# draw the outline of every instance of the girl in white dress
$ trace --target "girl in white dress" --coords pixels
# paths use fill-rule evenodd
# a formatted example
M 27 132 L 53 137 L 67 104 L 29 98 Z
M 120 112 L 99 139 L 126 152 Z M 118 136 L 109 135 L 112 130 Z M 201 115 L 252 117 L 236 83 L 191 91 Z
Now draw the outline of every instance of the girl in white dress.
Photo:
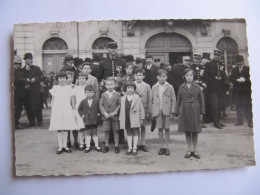
M 52 96 L 51 108 L 52 108 L 51 112 L 50 125 L 49 130 L 52 131 L 57 131 L 57 135 L 59 148 L 58 147 L 57 154 L 61 154 L 63 150 L 64 151 L 69 153 L 73 152 L 67 147 L 67 141 L 68 131 L 71 130 L 75 130 L 78 128 L 77 127 L 74 114 L 75 112 L 75 101 L 73 95 L 74 91 L 73 90 L 70 86 L 66 85 L 66 81 L 67 77 L 66 73 L 62 72 L 58 74 L 57 74 L 56 78 L 58 81 L 58 85 L 53 86 L 53 88 L 49 91 Z
M 87 76 L 85 73 L 81 72 L 78 76 L 78 81 L 79 85 L 74 87 L 74 92 L 76 103 L 76 110 L 78 110 L 78 108 L 82 100 L 83 100 L 86 98 L 85 89 L 87 82 Z M 84 140 L 83 130 L 85 127 L 85 126 L 84 122 L 82 118 L 77 111 L 75 114 L 76 117 L 77 129 L 79 132 L 79 142 L 80 144 L 79 149 L 81 152 L 84 148 L 84 143 L 83 138 Z

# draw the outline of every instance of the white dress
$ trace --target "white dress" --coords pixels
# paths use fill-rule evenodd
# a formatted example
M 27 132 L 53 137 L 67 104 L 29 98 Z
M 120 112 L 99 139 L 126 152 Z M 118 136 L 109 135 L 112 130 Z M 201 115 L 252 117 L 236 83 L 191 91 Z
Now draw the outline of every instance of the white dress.
M 50 90 L 49 91 L 53 98 L 54 96 L 54 101 L 52 105 L 52 106 L 49 131 L 64 130 L 76 130 L 77 128 L 75 117 L 75 115 L 72 109 L 71 102 L 71 98 L 73 95 L 74 90 L 70 87 L 72 86 L 62 86 L 56 85 Z
M 74 94 L 76 99 L 76 115 L 75 113 L 76 119 L 77 128 L 78 130 L 84 128 L 85 128 L 85 126 L 84 122 L 82 118 L 79 114 L 78 112 L 78 108 L 82 100 L 84 100 L 86 98 L 85 91 L 85 86 L 75 86 L 74 90 Z

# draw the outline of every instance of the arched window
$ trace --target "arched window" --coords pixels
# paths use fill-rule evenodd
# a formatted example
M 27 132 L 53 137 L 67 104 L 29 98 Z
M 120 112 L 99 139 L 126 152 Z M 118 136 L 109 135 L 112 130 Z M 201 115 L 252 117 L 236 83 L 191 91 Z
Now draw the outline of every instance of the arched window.
M 110 42 L 114 42 L 114 40 L 110 38 L 106 37 L 100 37 L 98 38 L 94 41 L 92 45 L 93 53 L 93 59 L 96 55 L 97 56 L 100 58 L 106 58 L 108 54 L 107 48 L 107 44 Z
M 42 47 L 42 50 L 67 50 L 68 48 L 68 46 L 66 42 L 60 38 L 56 37 L 52 37 L 54 38 L 51 38 L 46 41 L 45 42 Z
M 223 63 L 224 63 L 226 67 L 228 72 L 230 72 L 232 67 L 236 62 L 236 57 L 238 54 L 238 46 L 235 40 L 229 37 L 224 37 L 219 40 L 216 47 L 223 52 L 222 53 L 221 59 Z

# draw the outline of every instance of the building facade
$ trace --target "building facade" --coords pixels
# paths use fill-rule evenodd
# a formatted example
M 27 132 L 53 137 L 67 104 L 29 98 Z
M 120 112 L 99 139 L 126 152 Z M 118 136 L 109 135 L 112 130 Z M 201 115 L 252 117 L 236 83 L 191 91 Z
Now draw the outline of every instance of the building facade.
M 47 73 L 51 71 L 57 72 L 61 69 L 65 54 L 70 52 L 74 57 L 87 58 L 85 57 L 93 58 L 94 56 L 105 57 L 107 56 L 106 44 L 111 41 L 117 42 L 119 54 L 126 55 L 132 55 L 136 58 L 144 58 L 148 55 L 152 55 L 155 58 L 159 58 L 161 62 L 173 64 L 177 63 L 180 56 L 191 55 L 194 53 L 204 53 L 213 57 L 213 50 L 216 48 L 222 50 L 222 59 L 226 66 L 226 70 L 230 71 L 232 66 L 235 62 L 235 55 L 240 54 L 244 56 L 246 65 L 248 65 L 248 49 L 246 31 L 246 23 L 244 19 L 227 19 L 223 20 L 143 20 L 121 21 L 89 21 L 85 22 L 51 23 L 16 24 L 14 27 L 14 48 L 16 55 L 23 57 L 24 53 L 32 53 L 34 57 L 34 63 Z

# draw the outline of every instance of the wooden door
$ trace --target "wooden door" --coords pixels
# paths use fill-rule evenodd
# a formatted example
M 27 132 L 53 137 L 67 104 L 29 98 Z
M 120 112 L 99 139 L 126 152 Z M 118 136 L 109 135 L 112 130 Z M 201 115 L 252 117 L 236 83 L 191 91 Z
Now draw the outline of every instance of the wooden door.
M 47 73 L 45 74 L 49 74 L 51 71 L 55 72 L 55 74 L 59 72 L 63 65 L 63 61 L 64 61 L 65 54 L 44 54 L 43 57 L 43 70 Z

